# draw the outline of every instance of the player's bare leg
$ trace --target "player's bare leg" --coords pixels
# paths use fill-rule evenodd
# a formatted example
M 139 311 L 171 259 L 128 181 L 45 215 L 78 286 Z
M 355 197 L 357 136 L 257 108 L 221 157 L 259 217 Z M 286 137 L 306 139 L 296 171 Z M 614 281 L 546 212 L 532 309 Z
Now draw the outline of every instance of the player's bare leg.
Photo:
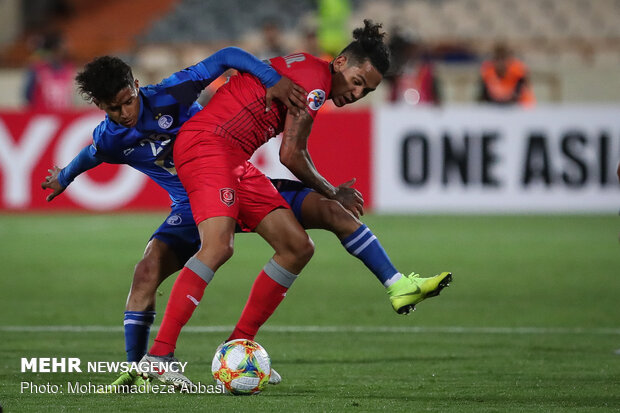
M 207 219 L 198 224 L 198 229 L 202 245 L 199 251 L 191 258 L 185 264 L 173 286 L 160 330 L 150 351 L 152 355 L 161 356 L 173 354 L 180 331 L 183 326 L 189 319 L 202 298 L 204 290 L 213 277 L 215 271 L 231 257 L 233 253 L 234 232 L 236 221 L 229 217 L 220 216 Z
M 169 276 L 182 268 L 176 253 L 163 241 L 153 238 L 147 245 L 142 259 L 135 267 L 132 285 L 127 300 L 124 321 L 125 338 L 127 357 L 128 362 L 139 361 L 146 353 L 150 329 L 155 317 L 155 305 L 157 288 Z
M 275 254 L 256 278 L 241 316 L 232 334 L 226 341 L 241 338 L 253 340 L 261 326 L 271 315 L 283 299 L 287 291 L 313 255 L 314 246 L 311 240 L 289 209 L 276 209 L 266 216 L 255 229 L 275 250 Z
M 139 362 L 147 352 L 150 329 L 155 317 L 155 305 L 157 288 L 164 280 L 182 267 L 176 253 L 164 242 L 154 237 L 147 245 L 143 257 L 135 267 L 131 288 L 127 300 L 124 318 L 125 345 L 128 362 Z M 117 386 L 133 385 L 138 386 L 148 386 L 140 376 L 133 372 L 125 372 L 112 382 L 108 390 L 112 393 Z
M 313 255 L 314 246 L 311 240 L 296 219 L 291 210 L 287 209 L 276 209 L 267 215 L 255 229 L 275 250 L 274 256 L 266 265 L 255 280 L 240 318 L 231 335 L 226 341 L 238 338 L 253 339 L 260 328 L 273 313 L 285 297 L 287 291 Z M 273 369 L 269 384 L 278 384 L 281 380 L 281 376 Z
M 190 318 L 204 295 L 204 290 L 213 277 L 215 271 L 231 257 L 233 253 L 234 230 L 236 221 L 229 217 L 220 216 L 207 219 L 198 224 L 198 229 L 201 241 L 201 248 L 195 255 L 186 262 L 173 286 L 160 329 L 153 345 L 142 360 L 148 363 L 157 362 L 169 363 L 177 361 L 173 356 L 180 331 Z M 180 372 L 170 370 L 148 371 L 147 376 L 178 386 L 190 385 L 191 381 Z
M 156 291 L 163 281 L 183 267 L 183 263 L 180 263 L 177 254 L 164 242 L 154 237 L 147 245 L 142 259 L 135 267 L 131 288 L 126 303 L 126 311 L 154 311 L 156 302 Z
M 223 216 L 221 217 L 213 217 L 200 222 L 198 225 L 202 246 L 195 256 L 205 265 L 212 269 L 214 272 L 232 256 L 234 251 L 234 237 L 236 221 L 232 218 Z
M 127 360 L 131 362 L 138 361 L 143 357 L 147 350 L 150 327 L 155 317 L 155 305 L 157 288 L 166 278 L 180 269 L 181 265 L 174 251 L 163 241 L 153 238 L 147 245 L 143 258 L 135 267 L 132 285 L 127 300 L 124 323 Z
M 304 228 L 309 229 L 322 229 L 327 230 L 333 233 L 341 240 L 352 234 L 363 225 L 351 212 L 346 209 L 337 201 L 328 199 L 321 195 L 315 192 L 310 192 L 304 199 L 301 210 Z
M 269 213 L 259 224 L 254 230 L 271 245 L 275 251 L 273 258 L 275 262 L 287 270 L 295 274 L 299 274 L 311 258 L 314 252 L 314 245 L 312 241 L 299 223 L 290 209 L 280 208 Z

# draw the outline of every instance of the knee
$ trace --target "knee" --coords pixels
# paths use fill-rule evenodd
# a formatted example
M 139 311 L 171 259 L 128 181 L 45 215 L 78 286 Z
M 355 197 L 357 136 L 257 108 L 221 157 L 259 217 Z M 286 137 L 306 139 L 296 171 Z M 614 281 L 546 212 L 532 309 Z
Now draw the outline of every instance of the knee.
M 233 256 L 234 248 L 231 243 L 211 243 L 208 245 L 203 244 L 203 245 L 197 254 L 197 258 L 214 271 L 215 271 Z
M 305 264 L 309 262 L 313 255 L 315 250 L 313 241 L 303 230 L 299 237 L 296 238 L 292 246 L 292 252 L 297 260 L 305 265 Z
M 220 245 L 217 251 L 217 255 L 219 256 L 222 261 L 221 262 L 222 264 L 227 261 L 232 257 L 234 253 L 234 249 L 233 245 L 227 244 L 225 245 Z
M 340 238 L 345 235 L 351 233 L 357 229 L 361 223 L 347 210 L 337 201 L 333 200 L 325 200 L 321 202 L 320 213 L 321 219 L 328 230 L 335 233 Z

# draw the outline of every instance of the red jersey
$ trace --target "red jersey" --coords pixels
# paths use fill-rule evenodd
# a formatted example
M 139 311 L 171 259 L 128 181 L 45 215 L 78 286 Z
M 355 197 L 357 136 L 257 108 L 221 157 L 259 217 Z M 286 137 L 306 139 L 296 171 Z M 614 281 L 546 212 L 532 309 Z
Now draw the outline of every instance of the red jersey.
M 263 144 L 283 131 L 287 110 L 286 105 L 274 99 L 270 112 L 265 112 L 265 88 L 255 76 L 246 73 L 230 77 L 229 82 L 219 88 L 215 95 L 201 111 L 185 122 L 180 131 L 202 131 L 209 132 L 228 139 L 250 156 Z M 277 72 L 287 77 L 308 91 L 306 111 L 314 118 L 318 110 L 327 99 L 331 91 L 331 72 L 329 63 L 306 53 L 298 53 L 293 55 L 271 58 L 270 63 Z

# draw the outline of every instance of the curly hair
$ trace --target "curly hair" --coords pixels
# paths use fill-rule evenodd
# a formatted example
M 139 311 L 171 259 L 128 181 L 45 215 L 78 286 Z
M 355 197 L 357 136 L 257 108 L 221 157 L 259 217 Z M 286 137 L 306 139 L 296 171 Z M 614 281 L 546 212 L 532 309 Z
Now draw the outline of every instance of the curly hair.
M 379 23 L 375 24 L 370 19 L 364 19 L 364 28 L 358 28 L 353 31 L 353 37 L 355 40 L 345 47 L 340 54 L 345 55 L 353 60 L 357 64 L 364 62 L 366 60 L 370 60 L 371 64 L 383 75 L 388 71 L 390 64 L 390 55 L 388 47 L 384 42 L 385 33 L 380 31 L 383 25 Z
M 111 102 L 121 90 L 127 87 L 133 87 L 134 81 L 131 67 L 119 58 L 111 56 L 103 56 L 97 58 L 86 64 L 83 70 L 77 74 L 75 79 L 77 84 L 79 93 L 90 102 Z

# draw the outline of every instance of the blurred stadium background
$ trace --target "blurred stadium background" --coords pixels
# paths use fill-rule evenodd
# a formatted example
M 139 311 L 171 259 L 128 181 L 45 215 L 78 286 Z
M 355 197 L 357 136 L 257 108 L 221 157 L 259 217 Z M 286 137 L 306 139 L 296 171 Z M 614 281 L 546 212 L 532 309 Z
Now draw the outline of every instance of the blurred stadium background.
M 384 23 L 393 53 L 393 70 L 375 93 L 348 109 L 328 112 L 319 119 L 311 144 L 315 159 L 327 177 L 340 183 L 355 175 L 369 207 L 378 212 L 461 211 L 519 212 L 614 211 L 618 205 L 618 187 L 615 174 L 620 148 L 620 133 L 616 120 L 620 99 L 620 0 L 408 0 L 303 0 L 292 2 L 282 0 L 210 2 L 195 0 L 144 0 L 99 2 L 84 0 L 7 0 L 2 2 L 0 33 L 0 138 L 4 143 L 1 209 L 18 210 L 49 208 L 102 210 L 164 208 L 167 201 L 153 184 L 125 168 L 103 168 L 77 180 L 67 195 L 50 206 L 44 203 L 37 185 L 52 164 L 65 165 L 89 139 L 91 129 L 103 116 L 77 96 L 70 76 L 56 82 L 48 81 L 39 94 L 49 94 L 47 106 L 36 103 L 34 80 L 40 64 L 56 59 L 71 75 L 94 56 L 115 53 L 129 62 L 142 85 L 157 82 L 174 71 L 195 63 L 224 46 L 237 45 L 263 58 L 305 50 L 328 59 L 349 42 L 351 32 L 365 17 Z M 525 104 L 497 105 L 480 103 L 481 65 L 499 45 L 525 64 L 533 100 Z M 270 176 L 286 175 L 277 161 L 277 143 L 273 143 L 253 159 Z M 337 154 L 351 152 L 349 169 L 339 168 Z M 200 97 L 204 103 L 221 82 L 217 82 Z
M 339 0 L 321 2 L 341 15 L 348 34 L 366 16 L 382 22 L 389 33 L 399 31 L 426 44 L 437 63 L 446 103 L 469 102 L 473 99 L 478 64 L 497 40 L 505 40 L 531 68 L 534 88 L 539 102 L 617 102 L 620 98 L 620 82 L 616 70 L 620 62 L 620 3 L 616 0 L 524 0 Z M 233 0 L 223 3 L 195 0 L 147 0 L 97 2 L 89 0 L 6 0 L 1 3 L 0 56 L 1 107 L 21 107 L 25 103 L 22 96 L 23 72 L 36 49 L 38 37 L 51 31 L 60 32 L 66 41 L 67 51 L 78 65 L 98 55 L 113 53 L 126 57 L 146 83 L 156 82 L 173 71 L 191 64 L 223 46 L 236 45 L 258 54 L 265 49 L 262 27 L 272 22 L 280 31 L 283 51 L 288 52 L 306 49 L 307 35 L 322 25 L 317 0 L 264 0 L 258 5 L 249 0 Z M 385 87 L 383 93 L 376 93 L 367 103 L 383 103 L 386 94 Z M 329 47 L 335 42 L 320 35 L 321 45 Z M 345 6 L 332 6 L 343 2 Z

